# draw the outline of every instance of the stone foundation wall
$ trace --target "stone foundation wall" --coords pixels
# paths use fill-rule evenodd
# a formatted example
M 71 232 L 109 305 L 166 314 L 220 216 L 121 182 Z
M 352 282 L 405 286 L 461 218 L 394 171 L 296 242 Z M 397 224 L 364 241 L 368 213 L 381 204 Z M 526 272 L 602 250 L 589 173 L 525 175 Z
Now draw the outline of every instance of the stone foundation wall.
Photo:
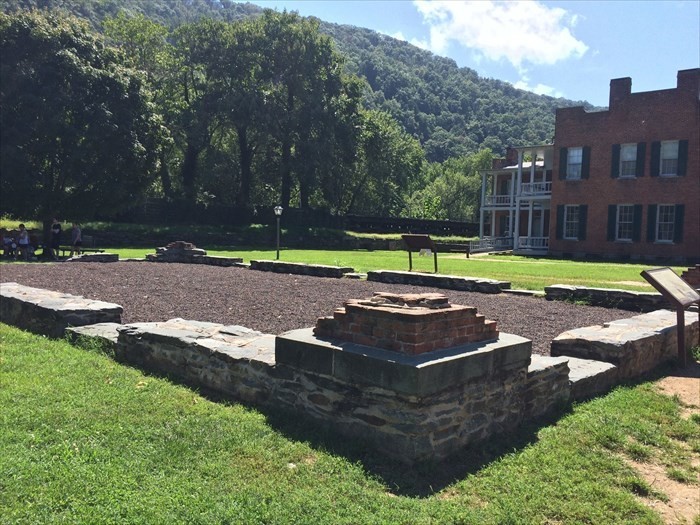
M 465 352 L 476 357 L 464 363 L 461 370 L 469 370 L 471 377 L 461 381 L 437 381 L 430 377 L 416 383 L 407 383 L 398 391 L 369 377 L 362 380 L 357 377 L 358 367 L 370 369 L 380 366 L 376 355 L 364 356 L 322 341 L 325 351 L 309 351 L 309 355 L 351 352 L 337 357 L 335 365 L 326 369 L 329 373 L 319 373 L 320 367 L 307 368 L 276 360 L 275 354 L 281 338 L 242 328 L 177 319 L 162 323 L 141 323 L 119 327 L 115 354 L 118 359 L 152 371 L 160 372 L 256 405 L 290 409 L 327 424 L 346 436 L 362 439 L 385 453 L 408 462 L 445 457 L 466 445 L 518 426 L 522 422 L 529 356 L 529 341 L 510 335 L 497 364 L 487 352 Z M 451 374 L 464 355 L 447 352 L 436 359 L 442 374 Z M 400 366 L 420 374 L 422 369 L 431 368 L 427 357 L 420 363 L 407 356 Z M 289 343 L 313 337 L 309 329 L 284 335 Z M 353 368 L 344 358 L 365 361 Z M 417 385 L 414 394 L 405 391 Z
M 618 379 L 623 380 L 642 376 L 663 363 L 675 360 L 678 354 L 677 343 L 676 313 L 666 310 L 658 310 L 653 312 L 596 326 L 580 328 L 562 333 L 552 341 L 551 350 L 552 356 L 569 356 L 607 362 L 618 366 Z M 685 318 L 685 339 L 687 348 L 698 343 L 698 315 L 686 313 Z
M 550 300 L 559 300 L 575 302 L 582 302 L 594 306 L 601 306 L 639 312 L 648 312 L 669 307 L 668 301 L 659 293 L 639 292 L 625 290 L 593 288 L 558 284 L 545 287 L 545 299 Z
M 107 322 L 120 323 L 123 309 L 120 305 L 87 299 L 79 296 L 24 286 L 16 283 L 1 283 L 0 288 L 0 321 L 35 333 L 52 337 L 62 337 L 66 328 L 70 326 L 81 326 Z
M 250 263 L 250 269 L 254 270 L 303 275 L 334 278 L 342 278 L 345 274 L 354 273 L 354 269 L 350 267 L 343 267 L 322 265 L 318 265 L 277 261 L 261 260 L 252 260 Z
M 370 281 L 392 284 L 402 284 L 432 287 L 436 288 L 497 294 L 511 287 L 510 282 L 479 278 L 412 272 L 379 270 L 367 272 L 367 279 Z

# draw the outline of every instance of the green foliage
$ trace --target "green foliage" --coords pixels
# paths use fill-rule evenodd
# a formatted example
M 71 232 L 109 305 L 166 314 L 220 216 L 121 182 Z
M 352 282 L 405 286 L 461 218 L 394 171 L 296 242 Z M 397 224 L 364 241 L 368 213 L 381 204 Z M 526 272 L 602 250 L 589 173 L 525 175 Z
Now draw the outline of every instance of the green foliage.
M 98 211 L 105 214 L 123 207 L 124 203 L 137 201 L 154 176 L 160 147 L 166 136 L 159 117 L 155 114 L 141 76 L 124 67 L 121 55 L 92 33 L 84 23 L 52 13 L 25 12 L 10 16 L 0 13 L 0 118 L 2 122 L 0 133 L 0 191 L 3 195 L 2 211 L 17 216 L 39 217 L 46 225 L 55 216 L 77 219 L 90 218 Z

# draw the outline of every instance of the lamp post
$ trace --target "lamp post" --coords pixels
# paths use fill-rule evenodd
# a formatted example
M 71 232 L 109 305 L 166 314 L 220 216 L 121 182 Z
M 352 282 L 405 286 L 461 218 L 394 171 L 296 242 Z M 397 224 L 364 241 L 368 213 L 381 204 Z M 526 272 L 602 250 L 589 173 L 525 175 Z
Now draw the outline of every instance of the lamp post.
M 280 252 L 280 219 L 283 211 L 283 207 L 279 206 L 275 206 L 274 211 L 276 218 L 277 229 L 276 242 L 276 260 L 279 260 Z

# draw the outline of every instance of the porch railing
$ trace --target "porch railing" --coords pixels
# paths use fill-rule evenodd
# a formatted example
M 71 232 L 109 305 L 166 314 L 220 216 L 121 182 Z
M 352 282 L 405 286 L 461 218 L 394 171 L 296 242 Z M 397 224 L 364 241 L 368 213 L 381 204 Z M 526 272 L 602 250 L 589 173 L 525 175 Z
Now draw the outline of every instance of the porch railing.
M 520 249 L 548 249 L 549 245 L 549 237 L 535 237 L 519 236 L 518 247 Z
M 487 195 L 485 198 L 485 205 L 490 206 L 508 206 L 512 204 L 514 199 L 509 195 Z
M 485 237 L 476 241 L 470 241 L 470 253 L 510 250 L 513 248 L 513 237 Z
M 521 195 L 547 195 L 551 193 L 552 182 L 535 182 L 533 183 L 525 183 L 521 184 Z

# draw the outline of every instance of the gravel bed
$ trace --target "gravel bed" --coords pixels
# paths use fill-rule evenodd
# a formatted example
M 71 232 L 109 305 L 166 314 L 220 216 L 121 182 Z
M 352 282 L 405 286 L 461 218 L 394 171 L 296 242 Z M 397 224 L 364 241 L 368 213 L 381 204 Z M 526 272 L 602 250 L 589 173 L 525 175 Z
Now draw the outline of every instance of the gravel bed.
M 582 306 L 539 298 L 454 291 L 415 286 L 393 285 L 356 280 L 323 278 L 256 271 L 243 268 L 225 268 L 199 265 L 123 261 L 115 263 L 64 262 L 60 263 L 0 264 L 0 281 L 48 289 L 119 304 L 124 308 L 122 323 L 169 320 L 175 318 L 241 325 L 267 333 L 278 334 L 289 330 L 314 326 L 318 317 L 332 315 L 333 310 L 349 299 L 370 298 L 375 290 L 402 293 L 438 292 L 447 295 L 451 303 L 474 306 L 489 319 L 497 320 L 500 331 L 519 335 L 533 340 L 533 352 L 548 356 L 552 339 L 566 330 L 633 316 L 632 312 L 598 307 Z

